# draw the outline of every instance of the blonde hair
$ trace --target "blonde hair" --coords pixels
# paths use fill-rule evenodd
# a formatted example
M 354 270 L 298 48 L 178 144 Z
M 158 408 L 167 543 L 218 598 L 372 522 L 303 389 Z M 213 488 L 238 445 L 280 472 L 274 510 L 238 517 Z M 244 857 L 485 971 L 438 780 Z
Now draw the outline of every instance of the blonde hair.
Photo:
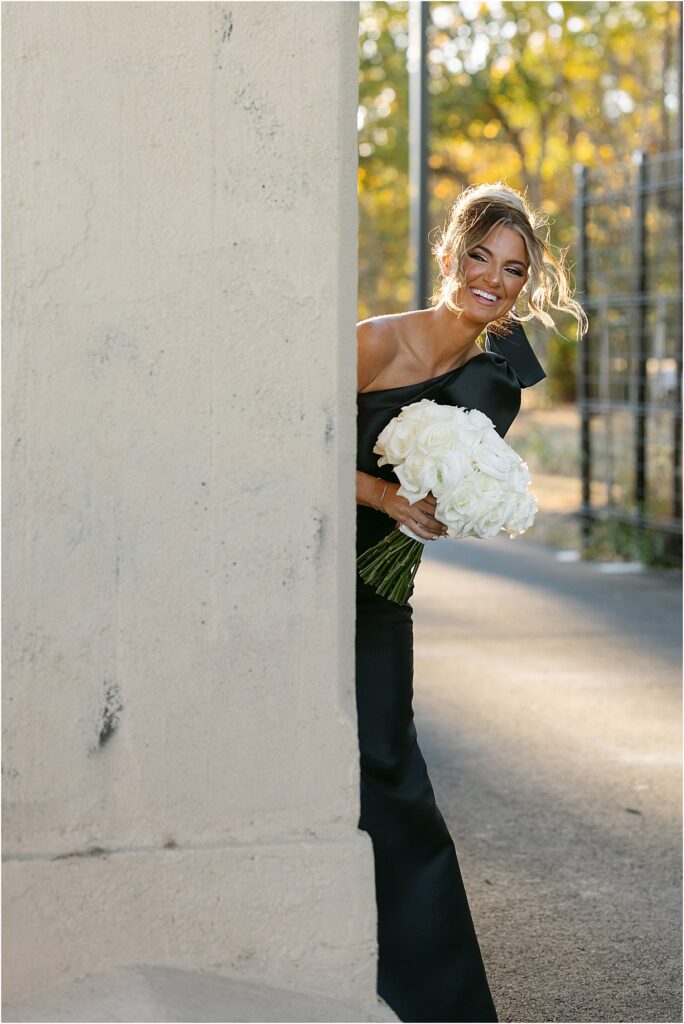
M 517 232 L 523 239 L 529 260 L 528 278 L 521 292 L 527 296 L 528 313 L 523 317 L 514 309 L 489 325 L 495 334 L 508 333 L 506 319 L 522 322 L 535 318 L 548 327 L 558 328 L 548 311 L 549 307 L 571 314 L 578 321 L 577 339 L 587 332 L 588 319 L 581 305 L 572 298 L 572 289 L 565 266 L 567 250 L 558 250 L 558 257 L 552 251 L 547 227 L 545 238 L 538 237 L 536 231 L 547 226 L 548 218 L 544 211 L 531 209 L 523 195 L 500 181 L 490 184 L 473 185 L 464 189 L 451 207 L 448 225 L 431 249 L 439 261 L 442 279 L 430 298 L 433 305 L 443 303 L 459 315 L 463 309 L 454 301 L 457 290 L 465 283 L 464 258 L 468 250 L 482 242 L 494 226 L 503 225 Z

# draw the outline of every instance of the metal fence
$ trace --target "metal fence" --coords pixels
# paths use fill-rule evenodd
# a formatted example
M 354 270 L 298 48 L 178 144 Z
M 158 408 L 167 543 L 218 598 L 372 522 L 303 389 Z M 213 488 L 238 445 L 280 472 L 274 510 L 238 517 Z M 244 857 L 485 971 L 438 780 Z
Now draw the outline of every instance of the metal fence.
M 638 539 L 648 538 L 666 563 L 681 564 L 682 543 L 681 442 L 682 412 L 682 150 L 650 157 L 637 150 L 629 163 L 589 169 L 581 164 L 576 166 L 577 295 L 589 316 L 589 330 L 580 347 L 578 398 L 581 417 L 582 535 L 587 543 L 599 521 L 630 527 Z

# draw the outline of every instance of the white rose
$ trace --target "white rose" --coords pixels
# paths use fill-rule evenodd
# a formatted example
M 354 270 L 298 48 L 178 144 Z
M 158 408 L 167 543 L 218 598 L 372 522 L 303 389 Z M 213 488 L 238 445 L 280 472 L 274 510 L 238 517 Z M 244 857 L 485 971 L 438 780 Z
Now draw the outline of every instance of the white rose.
M 463 539 L 473 535 L 472 522 L 464 517 L 453 516 L 448 520 L 439 520 L 449 527 L 449 537 L 456 539 Z
M 395 417 L 380 433 L 373 449 L 374 453 L 382 456 L 378 461 L 379 467 L 388 464 L 395 465 L 401 462 L 415 450 L 415 439 L 420 430 L 420 422 L 413 420 L 405 420 Z
M 495 429 L 489 432 L 487 439 L 487 443 L 493 448 L 498 451 L 508 452 L 510 457 L 511 457 L 516 461 L 522 461 L 519 455 L 514 451 L 506 440 L 499 435 Z
M 512 506 L 512 499 L 509 491 L 502 485 L 500 481 L 483 473 L 476 472 L 472 492 L 475 497 L 477 512 L 473 518 L 472 533 L 483 539 L 490 539 L 499 533 Z
M 467 534 L 485 538 L 494 536 L 500 529 L 511 506 L 510 496 L 497 480 L 474 470 L 463 495 L 460 500 L 453 502 L 451 507 L 455 509 L 467 527 Z
M 517 491 L 524 493 L 531 482 L 531 477 L 527 463 L 521 460 L 513 464 L 510 480 L 510 486 Z
M 457 442 L 456 433 L 451 423 L 447 420 L 442 419 L 433 421 L 423 426 L 416 436 L 416 452 L 431 457 L 447 453 L 452 450 Z
M 483 511 L 475 526 L 475 532 L 481 539 L 490 539 L 497 536 L 506 523 L 510 507 L 510 497 L 504 493 L 500 493 L 494 499 L 487 509 Z
M 445 491 L 437 499 L 436 516 L 459 532 L 466 524 L 470 528 L 477 518 L 481 508 L 482 498 L 475 478 L 476 474 L 471 469 L 462 478 L 458 487 L 450 491 Z
M 402 411 L 397 418 L 403 420 L 419 421 L 421 425 L 441 420 L 450 419 L 452 411 L 451 407 L 442 405 L 431 399 L 425 399 L 402 407 Z
M 437 459 L 437 479 L 435 484 L 434 495 L 438 498 L 440 493 L 453 491 L 460 487 L 472 471 L 470 457 L 457 449 L 453 449 Z
M 412 504 L 424 498 L 437 482 L 437 467 L 431 458 L 418 454 L 409 456 L 402 464 L 396 466 L 394 471 L 401 485 L 397 493 L 406 498 Z
M 503 527 L 505 518 L 505 511 L 498 507 L 489 511 L 486 517 L 479 521 L 474 530 L 475 535 L 482 539 L 492 539 L 500 533 Z
M 492 446 L 488 439 L 483 439 L 475 445 L 472 455 L 473 459 L 480 470 L 484 473 L 501 481 L 507 481 L 511 476 L 514 466 L 511 454 L 512 450 L 507 446 L 505 451 Z
M 459 424 L 459 444 L 466 448 L 471 449 L 481 441 L 486 439 L 494 429 L 493 421 L 479 410 L 473 409 L 468 411 Z
M 536 497 L 529 491 L 523 495 L 518 497 L 512 510 L 506 518 L 505 527 L 511 537 L 514 537 L 524 532 L 533 524 L 538 508 Z

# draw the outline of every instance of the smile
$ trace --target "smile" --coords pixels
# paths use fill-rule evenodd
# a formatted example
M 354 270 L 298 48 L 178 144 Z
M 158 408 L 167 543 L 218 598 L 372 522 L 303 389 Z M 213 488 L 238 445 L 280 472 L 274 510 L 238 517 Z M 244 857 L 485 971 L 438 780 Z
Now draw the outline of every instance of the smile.
M 478 300 L 484 304 L 492 305 L 499 300 L 497 296 L 483 290 L 471 288 L 471 290 Z

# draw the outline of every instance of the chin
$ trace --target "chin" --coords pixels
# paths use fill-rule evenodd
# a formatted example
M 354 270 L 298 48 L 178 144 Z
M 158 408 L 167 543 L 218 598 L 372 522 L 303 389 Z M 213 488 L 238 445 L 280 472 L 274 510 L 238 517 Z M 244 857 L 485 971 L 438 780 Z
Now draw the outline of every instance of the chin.
M 469 311 L 472 311 L 472 318 L 486 324 L 501 320 L 507 317 L 509 311 L 512 306 L 504 306 L 504 308 L 495 312 L 493 308 L 490 310 L 480 305 L 476 300 L 472 299 Z
M 475 304 L 474 308 L 472 308 L 472 318 L 484 324 L 491 322 L 494 320 L 499 319 L 502 314 L 495 313 Z

